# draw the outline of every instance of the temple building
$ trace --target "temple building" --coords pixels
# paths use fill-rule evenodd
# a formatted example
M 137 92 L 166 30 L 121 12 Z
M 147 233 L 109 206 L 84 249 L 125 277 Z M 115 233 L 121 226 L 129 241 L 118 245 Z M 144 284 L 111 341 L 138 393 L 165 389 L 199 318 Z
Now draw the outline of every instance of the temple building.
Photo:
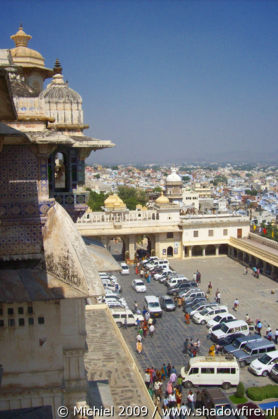
M 183 184 L 181 178 L 177 173 L 177 169 L 173 168 L 171 170 L 171 174 L 168 175 L 166 179 L 165 185 L 166 191 L 165 193 L 167 197 L 171 203 L 180 204 L 182 204 L 183 198 L 183 193 L 182 188 L 183 190 Z
M 39 408 L 38 417 L 57 417 L 57 406 L 64 405 L 70 407 L 83 405 L 86 401 L 87 382 L 84 365 L 84 354 L 86 350 L 85 303 L 89 297 L 92 302 L 105 293 L 92 259 L 66 208 L 74 218 L 86 211 L 86 193 L 83 189 L 84 179 L 84 161 L 91 151 L 114 146 L 113 142 L 94 139 L 83 134 L 83 130 L 88 127 L 83 121 L 82 100 L 79 94 L 72 90 L 63 79 L 61 66 L 57 60 L 53 70 L 45 67 L 43 58 L 40 53 L 27 47 L 31 37 L 20 27 L 18 32 L 11 37 L 15 43 L 15 48 L 0 50 L 0 360 L 2 376 L 0 398 L 0 411 Z M 43 84 L 45 79 L 53 77 L 45 90 Z

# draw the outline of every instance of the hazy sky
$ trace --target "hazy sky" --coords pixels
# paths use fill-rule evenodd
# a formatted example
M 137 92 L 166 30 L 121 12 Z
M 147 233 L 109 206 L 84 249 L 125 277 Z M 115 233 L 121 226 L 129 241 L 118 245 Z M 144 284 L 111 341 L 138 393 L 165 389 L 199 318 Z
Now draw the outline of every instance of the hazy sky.
M 1 0 L 1 13 L 0 48 L 13 48 L 13 42 L 8 37 L 16 32 L 20 23 L 33 38 L 28 47 L 38 50 L 44 56 L 47 67 L 52 67 L 56 58 L 62 62 L 64 76 L 71 87 L 82 95 L 85 120 L 91 127 L 85 133 L 101 139 L 109 139 L 116 143 L 116 148 L 93 153 L 92 162 L 180 162 L 201 159 L 211 160 L 272 158 L 278 159 L 277 135 L 278 131 L 277 105 L 278 89 L 278 2 L 265 0 L 256 1 L 226 0 L 124 0 L 54 0 L 29 1 Z

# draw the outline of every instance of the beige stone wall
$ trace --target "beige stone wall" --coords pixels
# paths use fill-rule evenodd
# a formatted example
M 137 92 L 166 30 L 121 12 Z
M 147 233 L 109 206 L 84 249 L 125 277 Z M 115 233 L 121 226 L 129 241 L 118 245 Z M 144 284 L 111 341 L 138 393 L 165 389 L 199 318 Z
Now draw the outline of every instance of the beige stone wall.
M 69 406 L 86 399 L 86 379 L 84 363 L 85 342 L 86 338 L 85 325 L 85 299 L 69 299 L 58 301 L 42 302 L 11 304 L 2 304 L 5 326 L 1 328 L 0 341 L 0 358 L 4 369 L 0 399 L 0 410 L 15 408 L 47 405 L 51 405 L 53 409 L 53 418 L 56 407 L 65 403 Z M 15 320 L 15 326 L 9 326 L 8 320 Z M 19 326 L 19 319 L 25 319 L 24 325 Z M 13 310 L 15 314 L 8 314 L 8 308 Z M 34 319 L 34 324 L 29 324 L 29 318 Z M 29 313 L 31 306 L 33 313 Z
M 173 238 L 167 238 L 167 233 L 160 233 L 156 235 L 156 243 L 155 248 L 156 256 L 163 259 L 168 258 L 170 257 L 168 256 L 167 255 L 167 251 L 168 247 L 172 247 L 173 249 L 173 258 L 181 258 L 182 256 L 182 241 L 181 243 L 182 236 L 182 232 L 177 232 L 173 233 Z

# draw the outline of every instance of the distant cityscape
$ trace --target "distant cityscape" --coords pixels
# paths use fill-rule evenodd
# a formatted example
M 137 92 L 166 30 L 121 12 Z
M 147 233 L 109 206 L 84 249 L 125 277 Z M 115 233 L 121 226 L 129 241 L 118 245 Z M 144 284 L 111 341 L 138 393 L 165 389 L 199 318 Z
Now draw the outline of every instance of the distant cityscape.
M 267 223 L 276 223 L 276 218 L 278 214 L 278 165 L 267 165 L 235 164 L 228 163 L 220 165 L 216 164 L 177 166 L 176 170 L 182 182 L 183 197 L 179 203 L 185 213 L 191 210 L 193 205 L 197 213 L 234 212 L 244 215 L 250 215 L 251 222 L 256 224 Z M 171 167 L 152 164 L 143 166 L 119 165 L 104 166 L 95 164 L 86 166 L 86 187 L 98 192 L 106 193 L 116 192 L 120 186 L 124 186 L 143 189 L 149 198 L 158 196 L 160 190 L 164 192 L 166 179 L 171 172 Z M 195 194 L 196 198 L 194 204 L 192 199 Z

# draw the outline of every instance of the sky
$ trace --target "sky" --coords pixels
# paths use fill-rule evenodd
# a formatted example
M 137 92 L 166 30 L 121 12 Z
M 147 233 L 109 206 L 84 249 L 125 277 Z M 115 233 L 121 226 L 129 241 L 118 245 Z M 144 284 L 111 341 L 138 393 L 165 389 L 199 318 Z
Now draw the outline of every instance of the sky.
M 29 47 L 39 51 L 43 55 L 47 67 L 53 67 L 56 58 L 60 59 L 65 79 L 69 81 L 69 86 L 82 95 L 85 121 L 91 127 L 83 133 L 94 137 L 113 141 L 117 147 L 92 153 L 89 161 L 96 163 L 164 163 L 177 164 L 199 161 L 276 161 L 278 157 L 278 120 L 277 116 L 278 80 L 278 1 L 268 0 L 49 0 L 1 0 L 1 13 L 0 48 L 13 48 L 13 42 L 10 37 L 22 22 L 25 32 L 32 35 Z

